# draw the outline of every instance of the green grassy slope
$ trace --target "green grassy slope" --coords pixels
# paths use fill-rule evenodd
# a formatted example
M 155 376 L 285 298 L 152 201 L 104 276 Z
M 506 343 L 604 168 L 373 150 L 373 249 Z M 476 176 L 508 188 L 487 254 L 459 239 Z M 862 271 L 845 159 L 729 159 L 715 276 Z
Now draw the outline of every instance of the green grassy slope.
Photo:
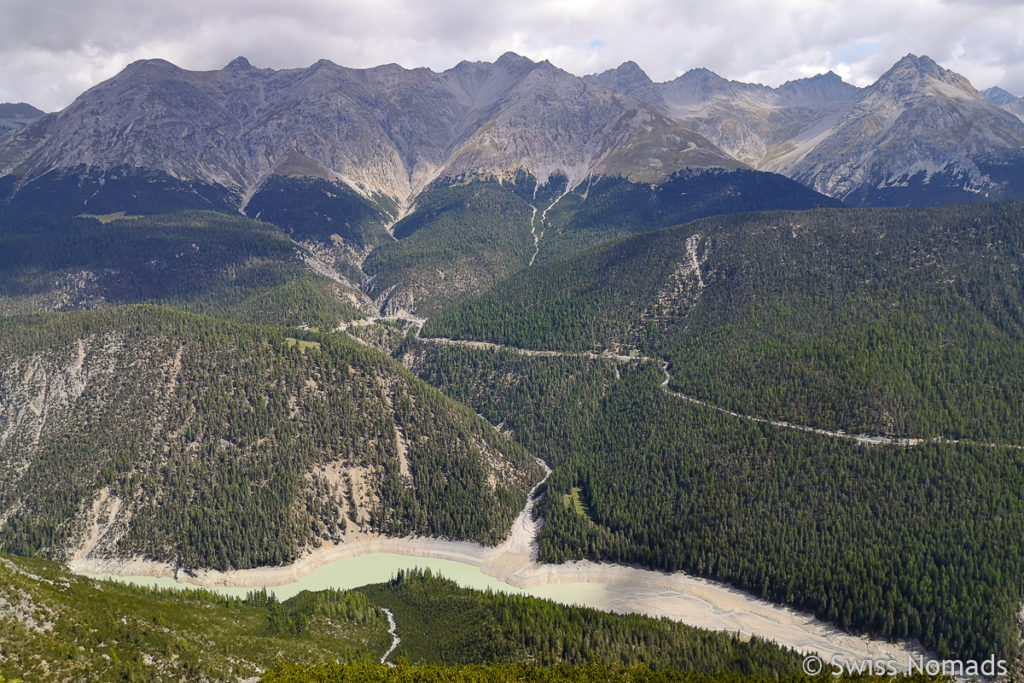
M 390 642 L 386 617 L 361 594 L 329 592 L 318 594 L 316 608 L 306 608 L 301 630 L 296 628 L 291 605 L 249 603 L 200 591 L 163 591 L 99 582 L 71 575 L 54 563 L 15 557 L 0 557 L 0 603 L 4 606 L 0 632 L 5 657 L 0 662 L 0 675 L 27 680 L 235 680 L 259 675 L 282 660 L 308 664 L 332 660 L 376 661 Z

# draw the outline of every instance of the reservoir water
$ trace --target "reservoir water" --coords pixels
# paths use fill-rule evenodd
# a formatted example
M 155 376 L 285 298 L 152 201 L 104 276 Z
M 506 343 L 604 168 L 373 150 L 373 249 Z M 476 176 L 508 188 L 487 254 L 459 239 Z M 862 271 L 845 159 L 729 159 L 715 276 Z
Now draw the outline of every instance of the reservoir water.
M 317 569 L 293 582 L 275 586 L 266 586 L 267 590 L 283 601 L 303 591 L 318 591 L 328 589 L 350 589 L 387 581 L 403 570 L 407 571 L 416 568 L 429 569 L 434 573 L 446 577 L 467 588 L 522 594 L 523 590 L 483 573 L 479 567 L 451 560 L 408 556 L 392 553 L 373 553 L 366 555 L 338 560 Z M 170 577 L 128 576 L 86 573 L 85 575 L 95 579 L 119 581 L 142 586 L 189 589 L 198 587 L 189 583 L 179 582 Z M 220 594 L 239 597 L 244 597 L 250 590 L 264 588 L 260 586 L 239 587 L 214 585 L 203 588 Z

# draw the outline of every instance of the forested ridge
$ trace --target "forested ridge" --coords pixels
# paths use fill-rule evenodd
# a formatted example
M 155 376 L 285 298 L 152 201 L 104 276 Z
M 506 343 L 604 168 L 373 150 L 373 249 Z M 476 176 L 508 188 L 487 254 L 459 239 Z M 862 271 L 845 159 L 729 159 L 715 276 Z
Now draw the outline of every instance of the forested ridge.
M 0 407 L 3 430 L 0 503 L 5 519 L 0 538 L 5 551 L 66 557 L 77 548 L 101 556 L 140 555 L 186 567 L 241 568 L 292 561 L 303 550 L 361 528 L 395 535 L 420 534 L 496 542 L 503 538 L 540 472 L 534 460 L 467 409 L 420 382 L 392 359 L 338 335 L 231 323 L 154 306 L 6 318 L 0 333 L 0 385 L 8 399 Z M 92 549 L 83 537 L 90 524 L 103 522 L 105 508 L 113 518 Z
M 825 207 L 839 207 L 842 203 L 776 174 L 745 170 L 701 169 L 684 169 L 653 185 L 611 176 L 592 178 L 569 191 L 549 210 L 548 219 L 554 228 L 542 253 L 544 260 L 616 237 L 653 231 L 712 216 L 784 209 L 798 210 Z
M 329 244 L 336 238 L 359 254 L 392 240 L 384 227 L 390 213 L 396 210 L 392 202 L 379 197 L 377 202 L 372 202 L 360 196 L 347 186 L 315 177 L 299 177 L 275 175 L 268 178 L 245 206 L 246 215 L 265 221 L 276 226 L 299 241 L 317 239 Z
M 62 216 L 7 212 L 0 223 L 0 550 L 68 559 L 143 556 L 184 568 L 240 568 L 289 562 L 310 549 L 363 530 L 499 542 L 541 474 L 533 455 L 554 467 L 535 512 L 546 519 L 539 538 L 542 562 L 586 558 L 696 573 L 811 612 L 844 629 L 915 641 L 943 657 L 1021 657 L 1020 606 L 1024 598 L 1024 451 L 1024 345 L 1024 203 L 926 210 L 821 210 L 717 217 L 623 239 L 615 237 L 729 207 L 764 178 L 728 174 L 733 186 L 717 187 L 715 174 L 681 175 L 656 188 L 603 180 L 562 196 L 564 177 L 537 188 L 533 178 L 439 181 L 386 237 L 387 212 L 316 180 L 279 179 L 253 208 L 281 225 L 203 211 L 154 216 Z M 403 645 L 425 661 L 456 662 L 459 649 L 487 658 L 508 651 L 527 661 L 677 666 L 661 656 L 676 630 L 635 633 L 592 614 L 583 621 L 601 633 L 578 644 L 579 622 L 504 598 L 477 603 L 421 576 L 391 588 L 408 592 L 405 619 L 422 630 Z M 421 335 L 484 340 L 527 349 L 632 353 L 653 359 L 541 358 L 420 342 L 408 324 L 359 321 L 369 301 L 337 274 L 355 277 L 386 311 L 430 313 Z M 669 389 L 745 415 L 846 432 L 941 440 L 921 446 L 864 445 L 737 418 L 665 393 L 661 360 L 668 364 Z M 750 651 L 699 638 L 698 660 L 741 668 Z M 425 597 L 431 590 L 461 602 L 479 621 L 457 622 Z M 309 614 L 276 606 L 273 628 L 299 630 Z M 704 198 L 698 206 L 679 199 L 692 190 Z M 472 640 L 470 623 L 491 640 Z
M 423 335 L 486 340 L 524 348 L 565 350 L 631 348 L 670 361 L 671 388 L 740 413 L 847 432 L 1024 443 L 1024 415 L 1013 407 L 1024 402 L 1024 286 L 1019 274 L 1024 257 L 1024 203 L 923 210 L 822 210 L 707 219 L 666 231 L 635 237 L 516 275 L 482 296 L 443 309 L 428 320 Z
M 455 398 L 467 402 L 554 468 L 536 513 L 546 518 L 540 534 L 540 559 L 551 562 L 582 558 L 685 571 L 735 584 L 761 597 L 806 609 L 845 629 L 919 641 L 942 656 L 1016 656 L 1021 638 L 1016 616 L 1023 598 L 1024 453 L 1016 449 L 944 444 L 913 447 L 873 446 L 754 423 L 672 397 L 660 389 L 661 371 L 654 362 L 615 363 L 585 358 L 545 358 L 421 342 L 404 356 L 425 379 Z
M 637 615 L 614 615 L 588 608 L 571 608 L 531 597 L 488 592 L 483 593 L 458 587 L 454 582 L 432 576 L 429 571 L 401 572 L 388 583 L 360 588 L 376 605 L 390 605 L 403 638 L 393 656 L 412 662 L 458 663 L 501 662 L 529 662 L 540 665 L 599 663 L 616 667 L 643 664 L 653 669 L 770 675 L 795 672 L 800 664 L 798 654 L 758 638 L 742 640 L 734 634 L 706 631 L 665 619 L 657 620 Z
M 442 304 L 491 286 L 501 278 L 526 266 L 533 251 L 533 242 L 530 231 L 531 208 L 526 200 L 493 181 L 474 181 L 453 184 L 437 181 L 417 197 L 416 211 L 396 224 L 393 229 L 396 240 L 374 250 L 362 265 L 369 278 L 368 292 L 388 309 L 427 312 Z
M 702 217 L 771 208 L 800 209 L 835 205 L 839 203 L 776 174 L 747 171 L 682 171 L 655 185 L 611 177 L 594 178 L 574 188 L 567 187 L 568 178 L 558 173 L 540 185 L 537 178 L 521 171 L 509 179 L 441 177 L 416 197 L 416 209 L 393 226 L 394 242 L 380 244 L 361 266 L 369 278 L 368 292 L 390 311 L 405 310 L 428 316 L 444 305 L 492 287 L 502 279 L 527 268 L 536 252 L 538 263 L 625 235 L 655 230 Z

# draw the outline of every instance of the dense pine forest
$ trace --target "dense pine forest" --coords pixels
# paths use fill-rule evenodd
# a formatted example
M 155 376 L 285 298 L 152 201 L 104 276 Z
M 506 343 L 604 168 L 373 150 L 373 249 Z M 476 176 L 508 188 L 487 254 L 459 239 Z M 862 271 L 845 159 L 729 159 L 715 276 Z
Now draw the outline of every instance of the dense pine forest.
M 334 281 L 310 271 L 303 261 L 306 252 L 270 224 L 212 212 L 193 212 L 154 216 L 127 216 L 122 212 L 107 215 L 70 217 L 43 215 L 0 217 L 0 314 L 66 310 L 132 303 L 164 303 L 195 312 L 254 323 L 331 327 L 364 315 L 357 307 L 363 298 L 352 285 Z
M 750 422 L 670 396 L 659 388 L 662 376 L 656 363 L 621 363 L 575 358 L 540 358 L 422 342 L 405 355 L 425 379 L 473 407 L 555 468 L 536 513 L 546 518 L 540 534 L 540 558 L 551 563 L 583 558 L 686 571 L 739 585 L 757 596 L 803 608 L 845 629 L 919 641 L 942 656 L 1013 656 L 1021 638 L 1016 620 L 1024 575 L 1024 451 L 1007 448 L 944 444 L 910 447 L 867 445 Z
M 435 184 L 418 197 L 416 211 L 393 227 L 395 240 L 373 251 L 362 266 L 370 279 L 369 293 L 375 297 L 386 294 L 389 308 L 428 312 L 445 303 L 491 286 L 500 279 L 525 267 L 533 251 L 531 232 L 531 207 L 525 199 L 504 189 L 496 182 L 473 182 L 465 184 Z
M 739 208 L 756 208 L 778 188 L 768 175 L 679 174 L 657 187 L 604 179 L 566 194 L 564 177 L 538 188 L 533 178 L 439 181 L 396 224 L 397 207 L 334 191 L 326 181 L 278 177 L 248 206 L 251 218 L 199 211 L 140 216 L 97 200 L 95 216 L 8 210 L 0 223 L 0 551 L 62 559 L 147 557 L 187 570 L 284 564 L 313 548 L 367 532 L 500 542 L 541 473 L 535 455 L 555 469 L 540 493 L 540 559 L 551 563 L 584 558 L 692 573 L 735 585 L 759 597 L 807 610 L 845 630 L 913 641 L 943 657 L 1020 657 L 1024 569 L 1024 305 L 1024 203 L 922 210 L 824 209 L 711 217 L 661 231 L 662 226 Z M 769 676 L 793 671 L 791 654 L 663 622 L 623 619 L 502 596 L 470 595 L 432 577 L 414 575 L 346 597 L 305 597 L 282 605 L 259 595 L 223 608 L 261 610 L 250 621 L 292 645 L 266 645 L 283 656 L 274 680 L 331 680 L 354 670 L 295 666 L 335 660 L 368 662 L 388 641 L 377 606 L 392 609 L 405 630 L 397 657 L 439 665 L 428 675 L 463 676 L 440 665 L 482 662 L 583 665 L 595 659 L 625 677 L 684 670 Z M 525 349 L 618 353 L 620 358 L 548 357 L 435 343 L 431 337 L 487 341 Z M 870 444 L 749 420 L 762 417 L 832 431 L 927 440 L 917 445 Z M 303 641 L 326 612 L 359 622 Z M 428 317 L 419 335 L 413 321 L 370 319 L 373 309 Z M 202 646 L 161 644 L 201 668 Z M 524 676 L 577 676 L 587 669 L 514 669 Z M 779 196 L 779 206 L 823 204 L 807 193 Z M 221 609 L 217 598 L 192 596 L 192 612 Z M 367 665 L 352 676 L 397 676 Z M 140 649 L 119 651 L 137 672 Z M 240 647 L 241 631 L 216 657 Z
M 1014 408 L 1024 400 L 1024 286 L 1019 274 L 1024 262 L 1024 203 L 914 211 L 887 209 L 754 214 L 738 218 L 714 218 L 612 244 L 517 275 L 484 295 L 442 310 L 428 320 L 424 335 L 486 340 L 534 349 L 634 349 L 670 361 L 673 389 L 741 413 L 848 432 L 1024 443 L 1024 416 Z
M 592 179 L 567 193 L 552 205 L 547 217 L 551 227 L 538 260 L 555 258 L 577 250 L 584 245 L 593 245 L 615 237 L 658 230 L 712 216 L 784 209 L 794 210 L 841 206 L 841 203 L 779 175 L 746 170 L 686 169 L 675 173 L 659 184 L 635 182 L 619 177 L 601 177 Z M 548 186 L 559 188 L 561 182 L 556 178 L 549 181 Z

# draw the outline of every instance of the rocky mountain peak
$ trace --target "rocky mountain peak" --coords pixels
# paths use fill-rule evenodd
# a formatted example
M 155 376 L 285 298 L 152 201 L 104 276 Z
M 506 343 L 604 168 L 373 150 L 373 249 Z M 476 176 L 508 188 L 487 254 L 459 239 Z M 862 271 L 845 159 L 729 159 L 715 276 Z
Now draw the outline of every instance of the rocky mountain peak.
M 1006 90 L 996 86 L 981 91 L 986 98 L 994 104 L 1001 107 L 1017 102 L 1019 98 Z
M 506 68 L 526 67 L 536 65 L 533 61 L 512 51 L 508 51 L 503 54 L 495 61 L 494 65 Z
M 939 199 L 957 192 L 975 195 L 998 186 L 979 163 L 1001 157 L 1014 164 L 1013 157 L 1024 144 L 1024 126 L 1009 113 L 990 103 L 965 77 L 941 67 L 928 57 L 908 54 L 859 95 L 828 135 L 791 170 L 794 177 L 824 193 L 850 201 L 876 201 L 915 180 Z M 953 182 L 948 190 L 938 190 L 943 182 Z
M 627 61 L 615 68 L 607 70 L 601 73 L 586 76 L 585 80 L 643 100 L 649 103 L 657 105 L 661 100 L 655 89 L 655 85 L 646 73 L 634 61 Z
M 26 121 L 34 120 L 44 115 L 44 112 L 27 103 L 0 103 L 0 118 L 7 119 Z
M 830 72 L 788 82 L 777 88 L 728 80 L 706 68 L 695 68 L 667 83 L 654 83 L 635 61 L 581 79 L 549 63 L 506 52 L 494 62 L 463 62 L 441 73 L 391 64 L 368 69 L 350 69 L 324 59 L 304 69 L 258 69 L 240 56 L 219 71 L 198 73 L 159 59 L 136 61 L 115 77 L 90 89 L 58 115 L 8 124 L 0 148 L 0 172 L 30 179 L 55 169 L 150 169 L 178 179 L 215 183 L 244 199 L 284 167 L 347 183 L 358 192 L 407 202 L 438 176 L 481 173 L 502 177 L 523 169 L 542 179 L 558 172 L 576 181 L 596 172 L 653 180 L 683 168 L 748 166 L 785 173 L 833 196 L 844 197 L 861 187 L 897 183 L 906 175 L 965 169 L 975 189 L 988 183 L 979 167 L 961 161 L 1024 149 L 1023 112 L 999 109 L 964 78 L 924 56 L 906 55 L 871 86 L 860 90 Z M 1004 91 L 989 89 L 990 98 L 1013 98 Z
M 239 56 L 235 58 L 225 66 L 225 70 L 232 71 L 248 70 L 254 68 L 248 60 L 243 56 Z
M 675 80 L 685 82 L 706 84 L 711 87 L 728 87 L 729 81 L 712 71 L 704 67 L 698 67 L 689 70 Z
M 663 96 L 670 107 L 676 108 L 680 106 L 696 104 L 705 102 L 714 97 L 730 94 L 733 90 L 731 82 L 706 68 L 701 67 L 690 70 L 673 80 L 661 85 Z
M 129 64 L 122 72 L 113 78 L 117 78 L 125 76 L 148 77 L 174 75 L 184 73 L 183 69 L 166 60 L 157 58 L 138 60 Z
M 606 78 L 613 78 L 619 81 L 648 84 L 652 83 L 651 79 L 635 61 L 627 61 L 613 69 L 609 69 L 596 76 Z
M 854 86 L 846 83 L 841 78 L 831 70 L 824 74 L 818 74 L 812 77 L 788 81 L 775 90 L 784 99 L 791 102 L 798 102 L 817 103 L 847 101 L 855 97 L 860 90 Z
M 870 89 L 881 93 L 885 93 L 899 99 L 918 97 L 926 95 L 938 95 L 954 98 L 975 98 L 980 96 L 966 78 L 942 67 L 929 57 L 908 54 L 882 75 Z
M 241 56 L 220 71 L 205 73 L 183 70 L 161 59 L 136 62 L 111 79 L 87 91 L 56 117 L 59 125 L 0 148 L 0 171 L 31 178 L 54 169 L 87 168 L 102 172 L 121 167 L 155 170 L 180 180 L 196 180 L 216 184 L 243 198 L 282 169 L 299 168 L 318 177 L 342 180 L 366 195 L 382 194 L 404 203 L 440 174 L 502 174 L 526 170 L 543 179 L 556 171 L 578 180 L 597 170 L 625 175 L 660 176 L 685 167 L 732 167 L 738 164 L 706 141 L 636 100 L 596 86 L 545 61 L 538 63 L 509 51 L 493 63 L 463 63 L 443 73 L 391 64 L 368 69 L 350 69 L 323 59 L 304 69 L 257 69 Z
M 43 117 L 45 113 L 38 109 L 26 103 L 0 103 L 0 137 L 10 131 L 22 128 L 26 125 Z

